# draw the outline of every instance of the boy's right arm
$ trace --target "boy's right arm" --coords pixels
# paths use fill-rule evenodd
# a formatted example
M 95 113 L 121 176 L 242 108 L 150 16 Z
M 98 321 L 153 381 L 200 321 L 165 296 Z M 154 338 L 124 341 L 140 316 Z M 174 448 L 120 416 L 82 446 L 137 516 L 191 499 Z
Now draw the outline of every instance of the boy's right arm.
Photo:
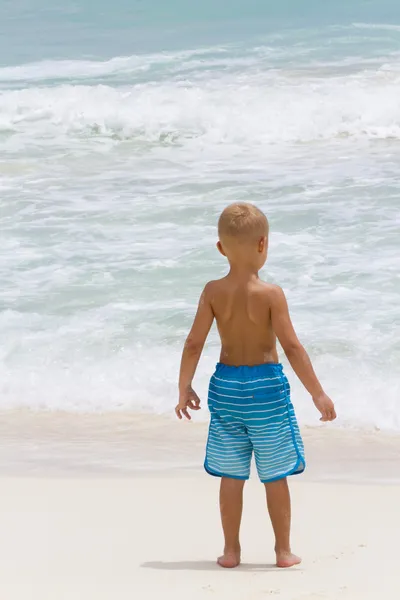
M 293 369 L 300 380 L 311 395 L 315 405 L 322 415 L 321 421 L 331 421 L 336 418 L 336 414 L 333 402 L 325 393 L 315 373 L 308 355 L 297 336 L 290 318 L 288 307 L 285 295 L 282 289 L 275 285 L 270 293 L 271 305 L 271 319 L 273 329 Z
M 211 303 L 210 293 L 211 283 L 208 283 L 204 289 L 199 302 L 197 312 L 191 329 L 186 341 L 182 355 L 179 379 L 179 402 L 175 410 L 177 416 L 180 420 L 183 414 L 189 421 L 191 418 L 187 409 L 196 410 L 200 410 L 200 400 L 192 388 L 192 382 L 203 348 L 214 319 L 214 315 Z

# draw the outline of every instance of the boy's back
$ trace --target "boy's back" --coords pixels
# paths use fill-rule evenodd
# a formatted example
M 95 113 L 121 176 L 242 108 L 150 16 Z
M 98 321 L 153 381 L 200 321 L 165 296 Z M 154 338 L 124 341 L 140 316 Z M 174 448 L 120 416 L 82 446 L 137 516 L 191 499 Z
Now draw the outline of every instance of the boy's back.
M 210 304 L 216 321 L 221 340 L 221 354 L 220 359 L 224 364 L 236 366 L 243 365 L 256 365 L 279 362 L 276 347 L 276 336 L 273 330 L 271 316 L 274 293 L 277 287 L 266 283 L 251 275 L 246 277 L 230 274 L 219 280 L 210 282 L 206 288 L 206 293 L 210 300 Z

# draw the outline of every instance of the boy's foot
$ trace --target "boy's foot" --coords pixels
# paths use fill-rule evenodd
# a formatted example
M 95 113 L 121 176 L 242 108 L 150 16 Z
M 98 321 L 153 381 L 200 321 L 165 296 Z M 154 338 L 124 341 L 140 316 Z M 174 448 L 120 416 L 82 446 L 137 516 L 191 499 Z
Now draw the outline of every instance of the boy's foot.
M 218 558 L 217 562 L 221 567 L 226 568 L 234 568 L 238 566 L 239 566 L 241 558 L 240 556 L 240 552 L 225 552 L 222 556 Z
M 277 553 L 276 557 L 277 559 L 276 563 L 277 567 L 282 568 L 289 568 L 296 565 L 301 563 L 302 559 L 299 557 L 289 552 L 279 552 L 281 553 Z

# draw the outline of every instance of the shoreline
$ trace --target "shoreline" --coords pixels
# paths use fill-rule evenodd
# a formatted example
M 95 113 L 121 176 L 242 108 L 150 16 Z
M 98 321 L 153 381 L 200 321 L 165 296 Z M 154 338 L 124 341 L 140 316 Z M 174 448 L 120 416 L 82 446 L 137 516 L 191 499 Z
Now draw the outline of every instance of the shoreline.
M 0 412 L 0 475 L 27 476 L 127 477 L 174 473 L 184 476 L 202 473 L 208 424 L 204 422 L 179 422 L 172 417 L 130 413 L 84 414 L 21 410 Z M 400 434 L 344 429 L 328 425 L 301 428 L 305 445 L 307 468 L 300 480 L 319 482 L 369 483 L 390 484 L 400 483 Z M 255 472 L 252 468 L 252 479 L 258 480 Z

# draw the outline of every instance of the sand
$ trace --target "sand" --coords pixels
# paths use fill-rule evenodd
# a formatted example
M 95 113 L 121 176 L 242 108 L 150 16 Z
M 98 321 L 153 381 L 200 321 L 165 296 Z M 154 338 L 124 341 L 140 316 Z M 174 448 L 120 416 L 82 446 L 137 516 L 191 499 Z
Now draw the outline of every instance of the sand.
M 242 533 L 243 563 L 239 569 L 226 571 L 214 564 L 222 545 L 217 501 L 219 482 L 198 468 L 177 465 L 155 469 L 133 467 L 122 473 L 110 467 L 100 472 L 88 467 L 88 457 L 82 454 L 83 468 L 78 470 L 64 462 L 44 462 L 44 450 L 39 442 L 35 452 L 30 439 L 30 461 L 24 453 L 25 473 L 14 455 L 25 445 L 3 440 L 0 445 L 1 465 L 5 466 L 7 452 L 12 465 L 19 465 L 13 474 L 2 469 L 0 503 L 0 600 L 109 600 L 182 599 L 255 600 L 273 597 L 289 600 L 378 600 L 397 600 L 400 596 L 400 578 L 398 574 L 397 536 L 400 529 L 400 486 L 394 477 L 391 484 L 378 480 L 372 462 L 370 482 L 351 483 L 345 480 L 321 481 L 324 463 L 329 467 L 334 457 L 318 446 L 322 432 L 308 432 L 309 446 L 313 449 L 309 474 L 291 478 L 293 505 L 293 550 L 303 556 L 303 565 L 289 570 L 274 568 L 273 538 L 265 507 L 263 488 L 254 477 L 247 485 Z M 375 437 L 375 449 L 380 448 L 376 461 L 385 462 L 384 448 L 388 448 L 387 459 L 393 465 L 399 449 L 399 438 Z M 172 433 L 182 432 L 182 442 L 175 438 L 176 445 L 193 457 L 186 441 L 192 436 L 196 455 L 198 449 L 196 428 L 181 430 L 171 425 Z M 346 443 L 337 444 L 338 432 L 325 435 L 326 447 L 337 446 L 339 463 Z M 136 445 L 150 454 L 150 429 Z M 349 449 L 356 436 L 348 434 L 348 456 L 355 461 Z M 86 446 L 98 448 L 99 440 L 86 439 Z M 203 436 L 204 428 L 200 425 L 198 436 Z M 365 439 L 361 444 L 369 455 Z

